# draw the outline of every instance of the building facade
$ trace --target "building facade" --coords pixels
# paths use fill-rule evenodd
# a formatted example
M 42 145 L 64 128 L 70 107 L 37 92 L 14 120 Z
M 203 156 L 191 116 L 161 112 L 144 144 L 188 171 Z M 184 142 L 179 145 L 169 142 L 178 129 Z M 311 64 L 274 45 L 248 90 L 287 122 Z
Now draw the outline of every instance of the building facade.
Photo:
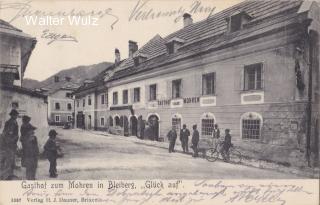
M 66 78 L 60 80 L 58 76 L 55 76 L 54 81 L 50 84 L 46 86 L 41 89 L 44 94 L 48 95 L 48 121 L 50 125 L 55 125 L 59 126 L 68 124 L 73 126 L 74 122 L 74 116 L 75 102 L 72 94 L 80 85 L 73 83 L 69 77 L 64 77 Z
M 190 15 L 183 16 L 186 27 L 164 38 L 156 36 L 140 49 L 138 49 L 116 69 L 113 75 L 107 82 L 110 110 L 108 117 L 110 129 L 119 128 L 130 135 L 144 135 L 140 132 L 141 122 L 147 121 L 154 139 L 166 139 L 166 135 L 173 125 L 178 131 L 185 123 L 189 129 L 196 123 L 200 132 L 202 141 L 210 140 L 214 124 L 218 124 L 221 130 L 231 129 L 234 144 L 239 145 L 245 154 L 262 159 L 267 158 L 280 162 L 288 159 L 296 163 L 311 148 L 317 156 L 319 152 L 319 39 L 319 6 L 316 2 L 290 1 L 246 1 L 240 4 L 221 12 L 202 22 L 193 23 Z
M 20 127 L 21 123 L 22 125 L 21 118 L 23 115 L 27 115 L 31 117 L 31 123 L 37 127 L 36 136 L 38 136 L 39 144 L 43 144 L 46 138 L 48 130 L 47 113 L 47 96 L 35 91 L 34 91 L 21 87 L 24 75 L 29 59 L 36 44 L 36 39 L 22 32 L 21 30 L 14 27 L 8 23 L 0 19 L 0 99 L 1 104 L 0 109 L 0 134 L 4 127 L 5 121 L 9 119 L 9 114 L 12 109 L 16 109 L 19 113 L 18 123 Z
M 111 76 L 104 80 L 105 89 L 108 99 L 106 119 L 108 130 L 113 133 L 143 137 L 145 125 L 151 128 L 152 139 L 167 140 L 166 135 L 173 125 L 178 131 L 185 123 L 189 129 L 196 123 L 204 145 L 210 140 L 214 124 L 218 124 L 222 132 L 226 129 L 231 129 L 233 143 L 242 148 L 243 154 L 256 158 L 303 165 L 305 154 L 312 154 L 315 159 L 319 156 L 319 17 L 319 6 L 316 2 L 294 1 L 246 1 L 220 12 L 203 21 L 193 23 L 190 14 L 184 14 L 184 28 L 164 38 L 157 35 L 140 49 L 135 42 L 129 41 L 129 57 L 116 66 Z
M 82 86 L 81 86 L 74 92 L 75 106 L 75 127 L 82 129 L 92 129 L 105 131 L 108 130 L 107 117 L 108 109 L 108 97 L 107 88 L 105 87 L 104 80 L 109 74 L 114 69 L 115 65 L 111 65 L 103 71 L 98 75 L 92 79 L 85 80 Z

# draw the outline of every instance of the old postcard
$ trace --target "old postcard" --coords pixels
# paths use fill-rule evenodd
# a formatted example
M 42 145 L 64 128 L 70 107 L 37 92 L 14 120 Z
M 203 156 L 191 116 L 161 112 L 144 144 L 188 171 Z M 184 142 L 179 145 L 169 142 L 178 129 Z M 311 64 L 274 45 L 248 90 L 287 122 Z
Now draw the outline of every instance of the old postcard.
M 0 0 L 0 205 L 51 204 L 218 204 L 319 205 L 319 164 L 320 76 L 319 54 L 320 2 L 307 0 L 144 0 Z

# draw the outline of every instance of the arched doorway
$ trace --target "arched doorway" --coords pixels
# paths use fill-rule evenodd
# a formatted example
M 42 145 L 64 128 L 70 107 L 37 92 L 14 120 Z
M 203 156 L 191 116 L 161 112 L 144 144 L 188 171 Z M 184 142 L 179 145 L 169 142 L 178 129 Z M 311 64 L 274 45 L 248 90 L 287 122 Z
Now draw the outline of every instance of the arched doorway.
M 157 115 L 150 115 L 148 119 L 148 121 L 151 131 L 151 136 L 152 134 L 151 138 L 157 141 L 159 141 L 159 119 Z
M 137 136 L 138 126 L 138 121 L 136 117 L 135 116 L 131 116 L 130 119 L 130 125 L 131 135 L 136 136 Z
M 124 136 L 129 136 L 129 124 L 127 116 L 123 116 L 123 122 Z

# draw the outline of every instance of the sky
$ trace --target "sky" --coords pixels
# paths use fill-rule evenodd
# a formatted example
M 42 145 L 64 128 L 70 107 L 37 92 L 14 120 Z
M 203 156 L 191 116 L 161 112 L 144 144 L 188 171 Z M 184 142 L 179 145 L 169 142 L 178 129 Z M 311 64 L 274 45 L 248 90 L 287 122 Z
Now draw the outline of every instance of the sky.
M 25 74 L 25 78 L 29 78 L 37 80 L 43 80 L 62 70 L 81 65 L 91 65 L 107 61 L 114 62 L 114 51 L 117 47 L 120 51 L 121 59 L 128 58 L 128 40 L 136 41 L 140 49 L 148 40 L 158 34 L 163 37 L 182 28 L 183 24 L 182 17 L 183 13 L 191 13 L 194 22 L 206 19 L 210 14 L 214 14 L 244 0 L 148 0 L 96 0 L 86 1 L 82 0 L 78 1 L 72 0 L 56 0 L 34 1 L 24 0 L 22 1 L 4 1 L 0 2 L 0 18 L 11 23 L 14 26 L 37 39 L 37 43 L 30 58 Z M 81 25 L 76 25 L 76 20 L 82 20 Z M 54 38 L 59 39 L 52 42 Z

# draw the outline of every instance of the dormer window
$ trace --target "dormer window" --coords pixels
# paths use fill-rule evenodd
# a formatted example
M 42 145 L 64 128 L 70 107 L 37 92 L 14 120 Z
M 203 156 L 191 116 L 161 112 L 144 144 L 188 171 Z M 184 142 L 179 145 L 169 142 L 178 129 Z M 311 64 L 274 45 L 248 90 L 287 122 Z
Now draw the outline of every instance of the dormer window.
M 146 54 L 142 53 L 138 53 L 133 56 L 134 64 L 136 66 L 138 66 L 142 63 L 146 61 L 148 56 Z
M 253 18 L 250 15 L 243 11 L 239 12 L 237 12 L 233 14 L 225 20 L 229 21 L 228 22 L 228 29 L 230 33 L 238 31 L 242 29 L 244 25 L 245 24 L 251 20 Z
M 177 37 L 175 37 L 171 39 L 166 43 L 167 51 L 168 54 L 172 54 L 176 52 L 177 52 L 178 49 L 183 45 L 185 41 L 184 40 Z
M 174 53 L 174 43 L 173 42 L 168 44 L 167 45 L 168 54 L 170 54 Z

